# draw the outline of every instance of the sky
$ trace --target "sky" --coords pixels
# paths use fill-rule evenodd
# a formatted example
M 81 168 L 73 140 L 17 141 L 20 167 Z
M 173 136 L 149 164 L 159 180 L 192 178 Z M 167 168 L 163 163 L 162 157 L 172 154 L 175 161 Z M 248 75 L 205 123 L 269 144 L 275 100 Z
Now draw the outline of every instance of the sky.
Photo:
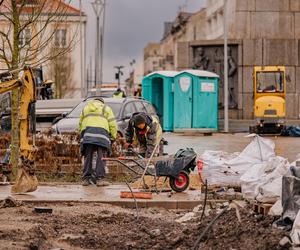
M 178 13 L 180 7 L 185 6 L 185 10 L 191 12 L 195 12 L 205 5 L 205 0 L 106 0 L 105 28 L 104 43 L 103 78 L 104 82 L 116 82 L 115 77 L 116 70 L 113 66 L 120 65 L 125 66 L 124 70 L 124 76 L 120 79 L 123 83 L 128 76 L 128 74 L 131 69 L 130 62 L 134 59 L 138 65 L 143 63 L 143 50 L 149 42 L 159 42 L 162 37 L 164 24 L 165 21 L 173 21 Z M 91 3 L 93 0 L 82 0 L 83 10 L 87 16 L 87 67 L 91 58 L 94 63 L 96 31 L 96 18 Z M 78 6 L 78 0 L 74 0 L 71 5 Z

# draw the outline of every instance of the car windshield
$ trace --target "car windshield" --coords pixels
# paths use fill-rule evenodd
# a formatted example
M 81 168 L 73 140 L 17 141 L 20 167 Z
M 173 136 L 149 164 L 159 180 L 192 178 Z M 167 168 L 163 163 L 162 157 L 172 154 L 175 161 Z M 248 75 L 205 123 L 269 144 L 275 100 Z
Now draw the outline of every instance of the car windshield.
M 69 118 L 79 118 L 82 110 L 85 106 L 87 103 L 87 101 L 83 101 L 85 102 L 82 102 L 70 112 L 67 116 Z M 108 102 L 105 104 L 112 108 L 113 114 L 114 112 L 115 117 L 118 117 L 119 115 L 122 104 L 123 103 L 114 103 Z
M 260 93 L 279 92 L 284 92 L 283 77 L 283 72 L 258 72 L 257 75 L 257 92 Z

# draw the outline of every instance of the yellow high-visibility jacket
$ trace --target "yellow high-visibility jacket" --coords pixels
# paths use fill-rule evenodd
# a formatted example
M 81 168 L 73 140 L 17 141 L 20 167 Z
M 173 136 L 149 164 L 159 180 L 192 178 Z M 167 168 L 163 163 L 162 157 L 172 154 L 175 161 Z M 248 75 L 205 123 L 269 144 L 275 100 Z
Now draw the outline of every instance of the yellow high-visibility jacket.
M 93 100 L 89 101 L 82 111 L 80 116 L 79 127 L 81 134 L 81 144 L 93 144 L 101 146 L 109 149 L 111 143 L 110 140 L 111 139 L 115 140 L 117 136 L 117 125 L 112 109 L 108 106 L 99 100 Z

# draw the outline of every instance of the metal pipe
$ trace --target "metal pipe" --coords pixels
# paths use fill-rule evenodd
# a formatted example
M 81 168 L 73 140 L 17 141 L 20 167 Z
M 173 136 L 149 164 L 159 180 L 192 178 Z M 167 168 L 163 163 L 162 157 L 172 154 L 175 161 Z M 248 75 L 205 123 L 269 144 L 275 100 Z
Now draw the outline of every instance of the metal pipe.
M 104 40 L 105 24 L 105 16 L 106 2 L 107 1 L 103 0 L 103 8 L 102 25 L 101 29 L 100 46 L 100 51 L 101 55 L 100 60 L 100 82 L 102 85 L 103 81 L 103 61 L 104 55 L 103 57 L 104 48 L 103 50 L 104 46 Z
M 229 126 L 228 107 L 228 48 L 227 39 L 228 35 L 227 14 L 227 7 L 228 0 L 224 0 L 224 10 L 223 14 L 224 18 L 224 132 L 229 132 Z
M 81 97 L 84 97 L 86 94 L 86 86 L 84 82 L 84 72 L 83 55 L 83 44 L 82 27 L 82 0 L 79 0 L 79 4 L 80 16 L 79 23 L 80 41 L 80 62 L 81 84 Z

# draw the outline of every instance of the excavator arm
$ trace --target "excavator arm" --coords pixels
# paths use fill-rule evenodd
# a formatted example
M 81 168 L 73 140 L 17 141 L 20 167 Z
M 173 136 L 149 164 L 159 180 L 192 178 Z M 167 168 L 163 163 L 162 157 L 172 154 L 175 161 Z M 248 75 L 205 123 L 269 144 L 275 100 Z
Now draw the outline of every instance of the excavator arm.
M 20 94 L 19 119 L 19 123 L 20 143 L 19 147 L 20 153 L 20 157 L 17 175 L 15 184 L 12 188 L 12 192 L 17 193 L 31 192 L 37 189 L 38 182 L 36 177 L 34 174 L 34 162 L 37 149 L 34 145 L 34 141 L 35 131 L 32 131 L 32 141 L 30 141 L 30 117 L 35 118 L 35 107 L 34 107 L 36 100 L 36 87 L 34 79 L 33 73 L 30 67 L 24 67 L 24 69 L 18 72 L 18 77 L 14 77 L 15 73 L 10 75 L 7 80 L 0 82 L 0 93 L 3 93 L 19 88 Z M 32 127 L 35 128 L 35 123 L 36 122 L 32 121 Z

